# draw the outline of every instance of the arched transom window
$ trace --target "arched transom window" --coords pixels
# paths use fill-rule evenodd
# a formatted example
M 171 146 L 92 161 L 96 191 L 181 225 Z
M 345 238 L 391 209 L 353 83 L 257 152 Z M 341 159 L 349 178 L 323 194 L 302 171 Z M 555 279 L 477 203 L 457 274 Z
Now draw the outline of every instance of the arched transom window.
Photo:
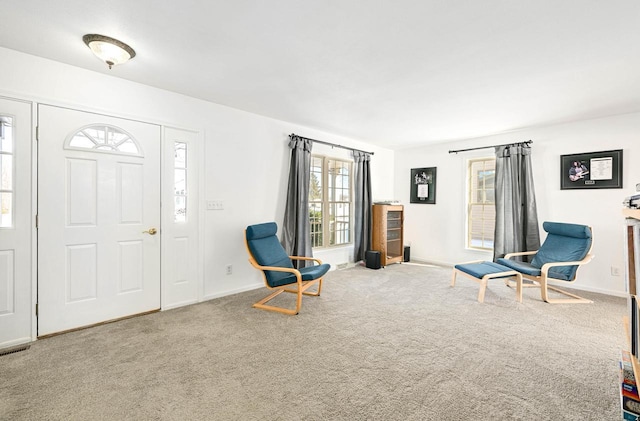
M 65 145 L 66 149 L 90 150 L 97 152 L 121 154 L 139 156 L 143 156 L 142 149 L 136 140 L 124 130 L 114 126 L 102 124 L 103 125 L 94 125 L 86 126 L 80 129 L 67 138 Z

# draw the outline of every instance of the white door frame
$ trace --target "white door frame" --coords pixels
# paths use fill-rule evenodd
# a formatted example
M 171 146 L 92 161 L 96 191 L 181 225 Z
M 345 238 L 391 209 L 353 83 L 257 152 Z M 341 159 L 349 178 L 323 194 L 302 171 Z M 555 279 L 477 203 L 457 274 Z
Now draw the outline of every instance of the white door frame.
M 153 124 L 57 106 L 39 105 L 39 155 L 42 159 L 39 166 L 39 228 L 38 295 L 39 305 L 38 336 L 48 335 L 160 309 L 160 239 L 155 230 L 160 230 L 161 125 Z M 109 150 L 109 135 L 126 142 Z
M 100 114 L 105 114 L 117 117 L 141 121 L 160 125 L 162 129 L 161 161 L 164 162 L 166 152 L 164 146 L 165 141 L 164 134 L 164 127 L 171 127 L 196 133 L 197 141 L 197 171 L 194 175 L 198 178 L 198 185 L 197 189 L 198 195 L 197 205 L 198 219 L 198 230 L 202 234 L 204 225 L 204 208 L 199 198 L 204 197 L 204 156 L 203 152 L 205 134 L 203 130 L 194 129 L 152 118 L 146 118 L 119 113 L 113 110 L 108 110 L 75 103 L 68 103 L 41 97 L 21 94 L 14 92 L 0 91 L 0 97 L 7 99 L 31 103 L 31 123 L 30 127 L 32 135 L 31 144 L 31 188 L 30 195 L 31 199 L 30 216 L 32 223 L 30 232 L 31 252 L 31 307 L 33 311 L 31 321 L 31 341 L 37 340 L 37 321 L 38 255 L 37 226 L 38 200 L 38 142 L 37 137 L 38 105 L 41 104 L 72 108 Z M 205 300 L 204 289 L 204 260 L 202 255 L 204 248 L 204 234 L 199 236 L 197 249 L 198 263 L 197 277 L 198 289 L 197 303 Z M 161 294 L 161 311 L 165 309 L 165 300 Z M 162 217 L 164 218 L 165 207 L 162 208 Z

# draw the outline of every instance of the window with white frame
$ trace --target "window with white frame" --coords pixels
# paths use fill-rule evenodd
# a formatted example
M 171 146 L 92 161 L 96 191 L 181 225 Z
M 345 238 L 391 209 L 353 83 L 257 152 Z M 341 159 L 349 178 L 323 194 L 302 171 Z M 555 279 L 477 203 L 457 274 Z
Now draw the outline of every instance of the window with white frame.
M 187 144 L 183 142 L 174 142 L 174 222 L 186 222 L 187 218 Z
M 143 156 L 141 149 L 137 141 L 129 134 L 125 131 L 115 126 L 105 125 L 92 125 L 86 126 L 76 131 L 66 139 L 65 145 L 65 149 L 89 150 L 96 152 L 111 153 L 138 156 Z
M 468 197 L 467 220 L 467 247 L 475 249 L 493 250 L 494 242 L 495 216 L 495 158 L 481 158 L 479 159 L 473 159 L 468 161 Z
M 13 118 L 8 116 L 0 116 L 0 228 L 9 228 L 13 227 L 13 203 L 15 187 L 14 168 L 14 145 Z
M 312 155 L 311 160 L 309 194 L 309 215 L 311 230 L 312 247 L 325 247 L 348 244 L 352 243 L 352 162 L 316 155 Z

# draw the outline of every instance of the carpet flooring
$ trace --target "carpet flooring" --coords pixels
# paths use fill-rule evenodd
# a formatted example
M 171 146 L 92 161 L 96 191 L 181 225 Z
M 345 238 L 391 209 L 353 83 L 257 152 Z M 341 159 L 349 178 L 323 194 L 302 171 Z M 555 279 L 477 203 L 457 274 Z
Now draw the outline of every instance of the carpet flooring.
M 538 288 L 524 289 L 524 303 L 516 303 L 514 290 L 496 280 L 490 281 L 483 305 L 477 302 L 478 284 L 459 276 L 455 289 L 449 286 L 451 269 L 404 263 L 373 271 L 360 266 L 328 273 L 321 297 L 304 297 L 300 315 L 290 316 L 254 309 L 250 306 L 269 292 L 265 288 L 35 341 L 29 350 L 0 356 L 0 420 L 485 420 L 621 420 L 617 361 L 627 342 L 621 320 L 626 313 L 626 299 L 580 292 L 595 303 L 586 305 L 548 304 L 541 301 Z M 277 299 L 292 305 L 293 295 L 287 294 Z

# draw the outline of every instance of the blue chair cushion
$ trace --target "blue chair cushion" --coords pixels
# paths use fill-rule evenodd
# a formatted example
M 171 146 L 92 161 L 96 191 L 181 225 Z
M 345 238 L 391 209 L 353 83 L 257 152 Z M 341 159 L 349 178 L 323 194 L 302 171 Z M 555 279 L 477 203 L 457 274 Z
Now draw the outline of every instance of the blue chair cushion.
M 258 264 L 262 266 L 270 266 L 288 268 L 294 268 L 291 260 L 279 241 L 276 235 L 277 231 L 277 224 L 273 222 L 248 226 L 246 230 L 246 237 L 250 252 Z M 267 284 L 272 288 L 297 282 L 296 276 L 292 273 L 266 270 L 265 273 Z M 330 268 L 330 264 L 323 264 L 302 268 L 300 271 L 303 281 L 316 279 L 324 275 Z
M 328 272 L 330 268 L 330 264 L 323 263 L 325 264 L 310 266 L 299 269 L 303 282 L 320 278 Z M 274 278 L 277 278 L 268 282 L 271 287 L 275 287 L 290 284 L 297 282 L 297 279 L 295 275 L 291 273 L 282 272 L 266 271 L 268 273 L 280 275 Z
M 268 237 L 272 236 L 276 236 L 277 230 L 277 224 L 274 222 L 265 223 L 248 226 L 246 230 L 246 234 L 247 240 L 254 240 Z
M 533 267 L 530 263 L 524 262 L 508 259 L 502 258 L 498 258 L 497 261 L 498 264 L 508 267 L 510 269 L 515 270 L 523 274 L 534 276 L 540 276 L 541 272 L 540 268 Z
M 509 271 L 512 269 L 493 262 L 479 262 L 473 263 L 459 264 L 455 265 L 455 269 L 457 269 L 470 275 L 476 278 L 481 279 L 486 275 L 491 274 Z
M 584 225 L 549 222 L 543 222 L 543 228 L 548 234 L 544 242 L 530 263 L 532 267 L 540 269 L 545 263 L 569 261 L 580 261 L 586 256 L 591 247 L 592 240 L 592 236 L 590 228 Z M 572 281 L 575 277 L 578 266 L 572 265 L 570 266 L 559 266 L 551 268 L 548 274 L 550 278 Z

